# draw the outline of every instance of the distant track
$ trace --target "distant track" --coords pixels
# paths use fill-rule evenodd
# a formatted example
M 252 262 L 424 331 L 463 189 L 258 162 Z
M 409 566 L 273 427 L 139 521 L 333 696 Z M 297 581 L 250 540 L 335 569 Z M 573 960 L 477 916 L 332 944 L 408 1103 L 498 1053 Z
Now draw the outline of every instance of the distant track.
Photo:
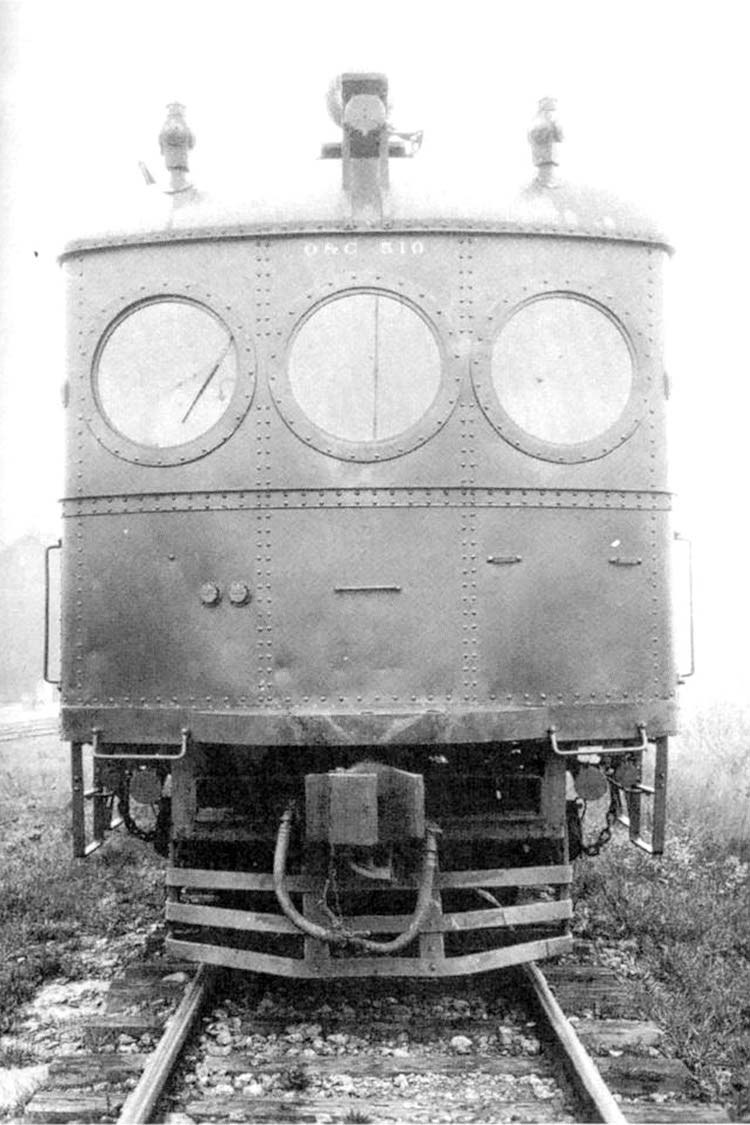
M 7 723 L 0 722 L 0 743 L 5 742 L 55 735 L 59 733 L 59 719 L 46 717 Z

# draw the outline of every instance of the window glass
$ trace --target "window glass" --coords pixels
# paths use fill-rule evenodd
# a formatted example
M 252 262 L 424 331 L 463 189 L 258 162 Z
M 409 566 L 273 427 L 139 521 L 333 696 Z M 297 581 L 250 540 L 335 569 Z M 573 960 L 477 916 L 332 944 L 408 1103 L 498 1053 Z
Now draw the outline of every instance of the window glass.
M 424 320 L 409 306 L 395 298 L 375 293 L 348 294 L 327 302 L 307 319 L 293 341 L 289 364 L 290 386 L 298 404 L 314 424 L 334 436 L 357 443 L 389 438 L 406 431 L 422 417 L 435 400 L 440 384 L 440 353 L 436 340 Z
M 222 416 L 232 397 L 237 381 L 237 362 L 232 336 L 227 326 L 205 308 L 190 301 L 170 298 L 155 300 L 139 306 L 119 321 L 109 333 L 99 354 L 95 376 L 96 393 L 101 408 L 110 424 L 124 436 L 137 443 L 160 448 L 184 444 L 202 435 Z
M 492 355 L 492 379 L 500 404 L 514 422 L 532 436 L 551 443 L 574 444 L 592 439 L 603 433 L 619 418 L 629 399 L 633 375 L 631 355 L 623 334 L 604 312 L 580 299 L 556 296 L 538 299 L 524 306 L 509 319 L 496 340 Z

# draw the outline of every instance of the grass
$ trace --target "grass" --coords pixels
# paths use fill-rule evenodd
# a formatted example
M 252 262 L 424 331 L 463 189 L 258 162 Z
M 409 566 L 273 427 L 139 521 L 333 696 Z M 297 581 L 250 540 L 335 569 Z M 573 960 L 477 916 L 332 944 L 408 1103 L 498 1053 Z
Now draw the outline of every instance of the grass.
M 596 860 L 578 864 L 578 928 L 582 934 L 620 942 L 632 953 L 645 1008 L 664 1030 L 674 1052 L 688 1064 L 708 1099 L 731 1104 L 737 1119 L 750 1112 L 750 796 L 750 713 L 735 706 L 704 711 L 686 722 L 686 732 L 675 744 L 672 757 L 668 843 L 664 858 L 655 861 L 630 846 L 621 836 Z
M 83 862 L 72 858 L 66 750 L 53 739 L 39 739 L 28 742 L 2 744 L 0 758 L 0 829 L 2 869 L 0 880 L 0 1032 L 9 1031 L 19 1007 L 46 981 L 56 978 L 78 979 L 91 974 L 91 959 L 84 955 L 97 938 L 106 941 L 147 927 L 161 919 L 163 897 L 161 865 L 148 847 L 118 834 L 107 847 Z
M 0 1046 L 0 1068 L 18 1068 L 37 1064 L 39 1060 L 36 1052 L 32 1046 L 17 1042 Z

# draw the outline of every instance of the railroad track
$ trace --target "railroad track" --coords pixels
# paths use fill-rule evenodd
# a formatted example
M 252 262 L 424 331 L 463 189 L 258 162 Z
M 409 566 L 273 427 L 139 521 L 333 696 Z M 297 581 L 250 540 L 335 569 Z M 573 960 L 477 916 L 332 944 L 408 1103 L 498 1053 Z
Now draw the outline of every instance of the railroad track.
M 39 718 L 22 720 L 13 722 L 0 724 L 0 743 L 59 734 L 59 722 L 58 718 L 41 717 Z
M 547 967 L 544 974 L 536 966 L 454 982 L 328 982 L 319 985 L 236 974 L 218 977 L 215 970 L 155 961 L 131 964 L 111 985 L 103 1014 L 86 1025 L 87 1050 L 53 1060 L 48 1085 L 27 1103 L 22 1121 L 29 1123 L 115 1121 L 128 1125 L 150 1121 L 201 1122 L 487 1122 L 728 1122 L 724 1108 L 699 1102 L 684 1064 L 663 1054 L 659 1028 L 640 1019 L 616 974 L 585 959 Z M 139 1049 L 152 1038 L 159 1041 L 152 1053 Z

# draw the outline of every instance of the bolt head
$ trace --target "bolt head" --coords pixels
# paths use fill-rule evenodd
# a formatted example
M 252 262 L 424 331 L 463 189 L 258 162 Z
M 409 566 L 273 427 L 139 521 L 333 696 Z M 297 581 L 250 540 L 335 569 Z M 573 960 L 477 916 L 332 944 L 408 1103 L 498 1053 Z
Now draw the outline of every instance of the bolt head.
M 212 582 L 205 582 L 200 586 L 199 596 L 201 603 L 206 606 L 217 606 L 221 599 L 221 593 L 218 585 Z
M 229 601 L 235 606 L 245 606 L 251 599 L 251 593 L 246 583 L 237 581 L 230 584 L 228 592 Z

